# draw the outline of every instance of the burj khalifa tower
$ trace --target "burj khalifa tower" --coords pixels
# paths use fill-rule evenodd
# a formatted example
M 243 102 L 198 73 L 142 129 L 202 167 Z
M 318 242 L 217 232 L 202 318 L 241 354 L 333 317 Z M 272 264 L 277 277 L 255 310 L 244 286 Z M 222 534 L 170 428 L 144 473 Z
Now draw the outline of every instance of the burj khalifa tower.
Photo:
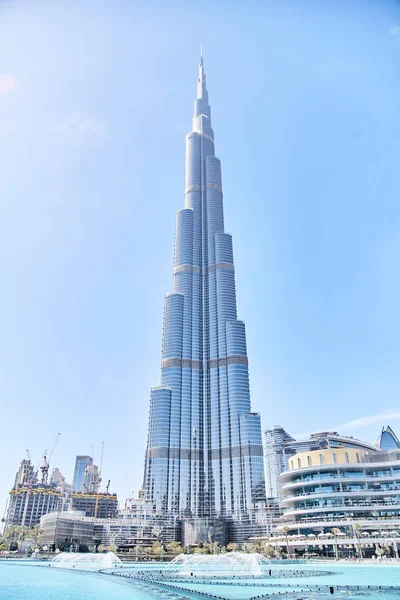
M 186 137 L 186 167 L 184 197 L 185 207 L 177 212 L 176 219 L 173 283 L 173 291 L 165 296 L 160 386 L 151 388 L 148 435 L 143 486 L 147 500 L 152 503 L 155 514 L 172 516 L 200 524 L 210 527 L 213 521 L 226 522 L 232 531 L 253 522 L 257 509 L 265 503 L 265 480 L 260 415 L 251 411 L 245 323 L 238 319 L 232 237 L 224 228 L 223 197 L 220 160 L 215 156 L 215 145 L 202 54 L 200 60 L 192 129 Z M 228 538 L 240 539 L 234 534 Z

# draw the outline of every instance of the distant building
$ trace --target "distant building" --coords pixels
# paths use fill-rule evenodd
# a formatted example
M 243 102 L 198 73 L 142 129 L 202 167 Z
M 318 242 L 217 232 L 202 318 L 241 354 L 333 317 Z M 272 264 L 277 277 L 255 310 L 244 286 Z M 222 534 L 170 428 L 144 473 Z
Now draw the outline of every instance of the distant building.
M 60 509 L 62 505 L 62 494 L 58 489 L 55 483 L 47 484 L 38 482 L 35 470 L 30 460 L 22 460 L 15 477 L 14 481 L 14 485 L 10 492 L 9 503 L 6 518 L 5 529 L 11 525 L 23 525 L 32 528 L 39 523 L 40 519 L 43 515 Z
M 34 467 L 30 460 L 24 459 L 21 462 L 15 477 L 13 489 L 17 489 L 17 487 L 21 485 L 25 485 L 30 482 L 33 482 L 35 477 L 34 471 Z
M 295 443 L 295 439 L 286 432 L 283 427 L 276 425 L 273 428 L 264 432 L 265 444 L 266 479 L 267 497 L 274 498 L 278 496 L 277 481 L 279 475 L 287 469 L 287 449 L 291 444 Z
M 53 483 L 57 485 L 61 485 L 65 482 L 65 478 L 64 476 L 58 467 L 55 467 L 52 472 L 50 479 L 50 483 L 52 484 Z
M 354 438 L 349 436 L 343 436 L 334 431 L 317 432 L 313 434 L 307 439 L 296 440 L 290 435 L 279 425 L 275 425 L 272 429 L 265 431 L 265 454 L 266 470 L 267 492 L 270 497 L 276 497 L 279 493 L 277 481 L 280 474 L 288 469 L 289 459 L 294 455 L 300 452 L 345 447 L 354 448 L 363 452 L 374 452 L 378 451 L 378 447 L 372 444 Z
M 71 508 L 75 511 L 83 511 L 86 517 L 92 517 L 96 516 L 98 519 L 111 518 L 116 516 L 118 508 L 118 499 L 116 494 L 104 493 L 94 494 L 96 493 L 90 493 L 76 492 L 72 494 L 72 501 Z M 97 513 L 95 516 L 96 510 L 96 503 L 97 505 Z
M 83 481 L 83 491 L 87 493 L 97 493 L 97 487 L 99 480 L 99 473 L 98 466 L 93 464 L 86 467 L 84 474 Z
M 93 458 L 87 455 L 78 455 L 76 457 L 74 473 L 73 482 L 73 486 L 75 491 L 79 492 L 83 491 L 83 487 L 85 468 L 93 464 Z
M 62 505 L 62 494 L 54 484 L 47 484 L 38 483 L 31 485 L 21 485 L 15 488 L 10 491 L 10 498 L 6 521 L 6 527 L 13 525 L 23 525 L 32 528 L 39 523 L 41 517 L 48 513 L 60 510 Z
M 60 510 L 63 511 L 67 510 L 70 506 L 72 493 L 74 492 L 74 486 L 70 483 L 66 482 L 65 478 L 61 471 L 56 467 L 51 474 L 50 483 L 55 484 L 62 495 L 62 502 Z
M 400 444 L 399 440 L 394 432 L 390 426 L 385 426 L 387 427 L 383 427 L 381 432 L 376 443 L 377 446 L 382 450 L 392 450 L 400 448 Z

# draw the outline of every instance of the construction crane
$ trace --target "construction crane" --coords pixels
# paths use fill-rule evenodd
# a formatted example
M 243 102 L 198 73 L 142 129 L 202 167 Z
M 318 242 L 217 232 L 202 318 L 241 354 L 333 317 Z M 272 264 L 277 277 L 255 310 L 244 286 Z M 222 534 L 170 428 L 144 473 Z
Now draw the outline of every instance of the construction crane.
M 109 479 L 106 487 L 106 492 L 108 495 L 109 491 L 110 481 Z
M 44 452 L 43 457 L 43 465 L 39 467 L 42 473 L 41 478 L 41 483 L 45 485 L 48 483 L 48 474 L 51 460 L 59 439 L 60 435 L 60 433 L 58 433 L 54 441 L 52 448 L 48 457 L 47 456 L 47 450 Z
M 96 482 L 96 497 L 94 513 L 94 519 L 95 521 L 97 517 L 98 507 L 100 488 L 100 486 L 102 479 L 102 475 L 101 477 L 103 459 L 104 447 L 104 442 L 103 440 L 102 446 L 100 463 L 99 470 Z
M 51 451 L 48 460 L 47 457 L 47 450 L 43 455 L 42 459 L 37 466 L 33 470 L 26 484 L 27 489 L 23 513 L 21 522 L 21 526 L 25 525 L 30 496 L 33 485 L 37 483 L 37 476 L 40 468 L 42 472 L 41 484 L 47 483 L 47 479 L 49 468 L 49 464 L 59 439 L 60 433 L 58 433 L 56 437 Z M 44 464 L 40 467 L 40 462 L 42 462 L 43 459 Z M 29 450 L 27 450 L 28 455 L 30 460 Z

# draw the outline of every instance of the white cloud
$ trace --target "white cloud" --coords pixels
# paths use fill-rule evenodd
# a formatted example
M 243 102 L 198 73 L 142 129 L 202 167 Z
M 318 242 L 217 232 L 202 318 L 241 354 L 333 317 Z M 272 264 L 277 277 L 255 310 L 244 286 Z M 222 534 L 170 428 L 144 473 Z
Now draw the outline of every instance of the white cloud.
M 400 26 L 398 25 L 396 26 L 392 26 L 390 29 L 390 31 L 391 35 L 398 36 L 400 36 Z
M 14 77 L 10 76 L 0 76 L 0 95 L 4 95 L 9 93 L 14 88 L 16 84 L 16 80 Z
M 85 141 L 93 140 L 102 138 L 106 135 L 107 131 L 105 124 L 96 117 L 92 115 L 87 115 L 77 112 L 73 112 L 64 120 L 55 127 L 54 127 L 52 131 L 72 142 L 78 143 L 82 143 Z
M 384 425 L 391 421 L 400 420 L 400 409 L 391 409 L 374 415 L 361 417 L 357 419 L 347 422 L 339 426 L 336 430 L 340 431 L 344 429 L 348 429 L 365 427 L 379 423 Z

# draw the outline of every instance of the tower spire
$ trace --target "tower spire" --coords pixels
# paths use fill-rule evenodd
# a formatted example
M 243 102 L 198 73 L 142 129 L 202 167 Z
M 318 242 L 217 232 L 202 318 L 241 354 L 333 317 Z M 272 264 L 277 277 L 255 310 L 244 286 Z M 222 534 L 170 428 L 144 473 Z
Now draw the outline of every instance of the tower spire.
M 203 63 L 203 46 L 201 43 L 200 48 L 200 64 L 202 67 Z

